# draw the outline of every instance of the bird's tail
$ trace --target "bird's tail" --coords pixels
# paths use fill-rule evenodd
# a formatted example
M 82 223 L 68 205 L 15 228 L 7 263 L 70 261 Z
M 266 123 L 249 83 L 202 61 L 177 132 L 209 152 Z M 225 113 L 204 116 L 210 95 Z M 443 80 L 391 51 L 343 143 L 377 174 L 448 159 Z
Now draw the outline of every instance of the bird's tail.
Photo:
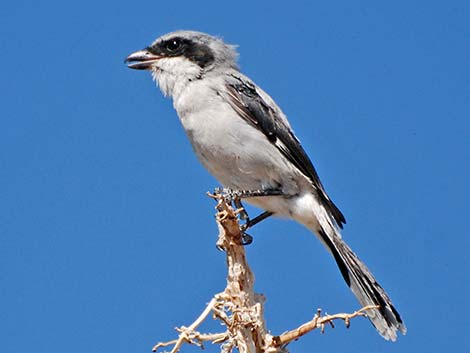
M 393 305 L 388 295 L 379 284 L 366 266 L 342 239 L 338 230 L 332 223 L 328 216 L 322 220 L 328 222 L 320 222 L 320 229 L 318 229 L 318 225 L 312 230 L 321 237 L 321 239 L 333 255 L 346 282 L 362 306 L 378 306 L 378 309 L 371 309 L 367 311 L 368 318 L 380 334 L 387 340 L 395 341 L 397 337 L 397 331 L 406 334 L 406 328 L 398 312 Z

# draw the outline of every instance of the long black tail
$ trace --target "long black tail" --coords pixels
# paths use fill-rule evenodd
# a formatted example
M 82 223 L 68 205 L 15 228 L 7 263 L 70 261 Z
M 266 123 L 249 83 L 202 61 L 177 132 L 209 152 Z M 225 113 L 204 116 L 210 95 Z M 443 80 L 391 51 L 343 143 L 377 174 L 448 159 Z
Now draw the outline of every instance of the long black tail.
M 336 228 L 327 226 L 328 232 L 321 230 L 317 232 L 334 257 L 346 282 L 359 301 L 362 306 L 374 305 L 380 307 L 376 309 L 367 310 L 367 315 L 371 322 L 380 334 L 387 340 L 395 341 L 397 338 L 397 330 L 406 335 L 406 328 L 398 312 L 393 305 L 389 297 L 365 265 L 342 239 Z

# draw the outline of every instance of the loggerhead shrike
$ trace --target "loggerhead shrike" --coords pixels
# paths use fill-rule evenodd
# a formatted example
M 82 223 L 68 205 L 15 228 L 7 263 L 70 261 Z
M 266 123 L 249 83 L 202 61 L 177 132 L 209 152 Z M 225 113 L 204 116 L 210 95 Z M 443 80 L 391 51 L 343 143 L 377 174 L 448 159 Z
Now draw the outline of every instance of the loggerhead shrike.
M 335 259 L 347 284 L 363 306 L 374 305 L 379 308 L 368 310 L 368 317 L 377 330 L 385 339 L 395 341 L 397 337 L 397 330 L 405 334 L 406 327 L 388 296 L 365 265 L 342 239 L 339 231 L 346 219 L 327 194 L 310 160 L 293 131 L 286 117 L 270 96 L 239 71 L 235 47 L 225 43 L 220 39 L 203 33 L 191 31 L 176 31 L 158 38 L 147 48 L 130 54 L 126 60 L 129 68 L 150 71 L 164 95 L 172 98 L 175 109 L 197 156 L 206 169 L 226 188 L 237 191 L 247 202 L 266 210 L 258 220 L 272 215 L 293 219 L 311 230 L 323 243 Z

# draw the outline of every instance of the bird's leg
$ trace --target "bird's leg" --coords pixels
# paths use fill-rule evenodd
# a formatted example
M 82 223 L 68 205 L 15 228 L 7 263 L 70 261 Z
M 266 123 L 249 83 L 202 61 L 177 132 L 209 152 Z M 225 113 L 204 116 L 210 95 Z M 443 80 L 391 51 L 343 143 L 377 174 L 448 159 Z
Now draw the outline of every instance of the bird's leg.
M 237 197 L 237 198 L 234 199 L 233 202 L 237 210 L 241 220 L 249 220 L 249 216 L 245 208 L 241 202 L 241 199 Z
M 245 223 L 240 228 L 242 235 L 242 241 L 244 246 L 252 243 L 253 237 L 245 232 L 247 229 L 252 227 L 258 223 L 271 216 L 274 212 L 266 211 L 252 219 L 251 220 L 240 199 L 255 197 L 278 196 L 283 195 L 282 191 L 278 189 L 254 190 L 235 190 L 227 188 L 217 188 L 213 191 L 215 195 L 222 195 L 227 202 L 233 203 L 239 214 L 241 220 L 245 220 Z
M 265 211 L 254 218 L 252 219 L 248 218 L 245 223 L 241 227 L 243 231 L 244 231 L 249 228 L 250 228 L 259 223 L 265 219 L 273 215 L 273 212 L 267 211 Z
M 245 223 L 240 226 L 240 230 L 242 234 L 242 241 L 243 245 L 248 245 L 252 243 L 253 239 L 254 238 L 245 231 L 249 228 L 250 228 L 259 223 L 265 219 L 273 215 L 273 212 L 269 211 L 265 211 L 254 218 L 250 219 L 244 208 L 242 208 L 243 212 L 245 213 L 247 217 Z M 242 206 L 240 201 L 240 205 Z

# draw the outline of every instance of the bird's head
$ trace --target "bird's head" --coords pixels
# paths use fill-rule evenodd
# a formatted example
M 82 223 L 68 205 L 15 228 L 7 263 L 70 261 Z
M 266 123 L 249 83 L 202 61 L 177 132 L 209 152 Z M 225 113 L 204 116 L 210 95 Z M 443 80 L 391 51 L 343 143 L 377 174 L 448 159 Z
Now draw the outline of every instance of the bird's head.
M 220 39 L 201 32 L 189 31 L 177 31 L 162 36 L 158 38 L 149 46 L 144 49 L 135 52 L 129 55 L 125 60 L 129 68 L 141 70 L 149 70 L 165 94 L 171 95 L 175 84 L 202 78 L 208 73 L 219 70 L 237 69 L 237 53 L 234 46 L 226 44 Z

